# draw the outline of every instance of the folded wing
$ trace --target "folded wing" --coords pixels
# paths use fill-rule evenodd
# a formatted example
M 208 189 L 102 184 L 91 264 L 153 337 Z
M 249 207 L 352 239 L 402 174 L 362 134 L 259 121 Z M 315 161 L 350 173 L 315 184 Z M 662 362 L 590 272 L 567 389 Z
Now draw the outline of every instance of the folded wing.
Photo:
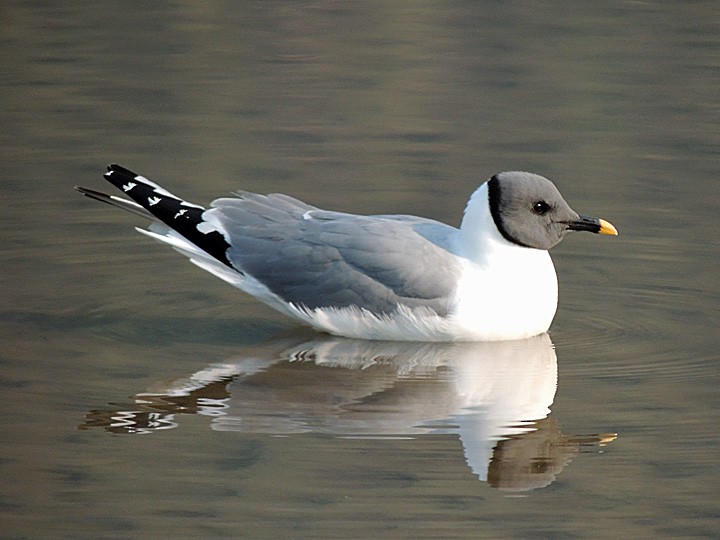
M 236 269 L 253 277 L 285 301 L 308 309 L 356 307 L 365 309 L 377 314 L 390 314 L 400 305 L 429 308 L 439 315 L 446 315 L 458 271 L 456 259 L 437 239 L 447 242 L 456 229 L 433 221 L 407 216 L 361 216 L 320 210 L 283 195 L 259 195 L 242 193 L 240 199 L 218 199 L 204 216 L 208 224 L 221 232 L 230 245 L 226 253 L 227 258 Z M 420 233 L 429 229 L 432 235 Z

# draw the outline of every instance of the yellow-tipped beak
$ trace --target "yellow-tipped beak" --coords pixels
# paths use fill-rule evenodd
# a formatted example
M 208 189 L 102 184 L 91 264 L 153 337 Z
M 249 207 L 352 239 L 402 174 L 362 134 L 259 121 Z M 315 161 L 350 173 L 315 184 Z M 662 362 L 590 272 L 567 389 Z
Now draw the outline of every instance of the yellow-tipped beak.
M 600 229 L 598 234 L 618 235 L 618 231 L 612 224 L 605 220 L 599 218 Z

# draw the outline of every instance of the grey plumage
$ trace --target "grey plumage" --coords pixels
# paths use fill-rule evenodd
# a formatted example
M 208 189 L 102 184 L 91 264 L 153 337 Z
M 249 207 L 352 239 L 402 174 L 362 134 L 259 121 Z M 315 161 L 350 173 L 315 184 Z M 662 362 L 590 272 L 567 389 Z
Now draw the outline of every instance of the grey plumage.
M 438 227 L 445 228 L 447 237 L 458 230 L 433 221 L 409 216 L 361 216 L 321 210 L 284 195 L 273 194 L 266 196 L 239 192 L 240 199 L 218 199 L 213 204 L 213 209 L 206 213 L 208 219 L 232 239 L 227 256 L 235 268 L 252 276 L 285 301 L 311 309 L 322 307 L 359 307 L 377 314 L 391 314 L 399 304 L 412 308 L 426 307 L 443 316 L 448 312 L 448 298 L 452 292 L 459 269 L 448 266 L 446 250 L 437 243 Z M 422 234 L 428 224 L 432 224 L 436 238 L 431 239 Z

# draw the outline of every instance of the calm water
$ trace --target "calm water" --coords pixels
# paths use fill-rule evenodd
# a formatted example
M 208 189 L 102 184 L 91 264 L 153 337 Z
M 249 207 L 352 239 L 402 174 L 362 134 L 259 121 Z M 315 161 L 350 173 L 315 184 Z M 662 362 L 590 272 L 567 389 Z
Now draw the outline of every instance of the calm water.
M 4 538 L 423 537 L 720 537 L 720 442 L 718 174 L 720 139 L 720 7 L 713 1 L 671 4 L 631 2 L 536 7 L 530 3 L 289 2 L 104 4 L 7 2 L 0 8 L 2 195 L 0 319 L 0 536 Z M 73 184 L 106 190 L 101 174 L 109 162 L 120 162 L 202 205 L 235 189 L 287 192 L 317 205 L 362 213 L 414 213 L 457 224 L 468 196 L 484 178 L 502 170 L 526 169 L 552 177 L 575 209 L 613 221 L 622 234 L 616 238 L 576 234 L 552 251 L 560 278 L 560 308 L 549 335 L 518 343 L 440 345 L 371 343 L 334 339 L 303 330 L 131 229 L 142 222 L 75 194 Z

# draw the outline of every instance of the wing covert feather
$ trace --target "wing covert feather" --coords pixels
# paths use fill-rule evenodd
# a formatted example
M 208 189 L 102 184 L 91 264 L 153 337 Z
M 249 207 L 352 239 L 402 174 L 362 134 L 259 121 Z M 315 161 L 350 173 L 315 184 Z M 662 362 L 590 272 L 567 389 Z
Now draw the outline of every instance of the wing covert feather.
M 432 227 L 434 237 L 449 238 L 458 230 L 441 223 L 407 216 L 361 216 L 320 210 L 287 196 L 243 194 L 241 199 L 219 199 L 213 203 L 213 220 L 220 224 L 231 246 L 226 256 L 237 269 L 252 276 L 284 300 L 310 309 L 328 307 L 360 307 L 377 314 L 390 314 L 400 303 L 410 307 L 427 307 L 442 315 L 446 314 L 459 270 L 456 257 L 436 243 L 419 233 L 416 229 Z

